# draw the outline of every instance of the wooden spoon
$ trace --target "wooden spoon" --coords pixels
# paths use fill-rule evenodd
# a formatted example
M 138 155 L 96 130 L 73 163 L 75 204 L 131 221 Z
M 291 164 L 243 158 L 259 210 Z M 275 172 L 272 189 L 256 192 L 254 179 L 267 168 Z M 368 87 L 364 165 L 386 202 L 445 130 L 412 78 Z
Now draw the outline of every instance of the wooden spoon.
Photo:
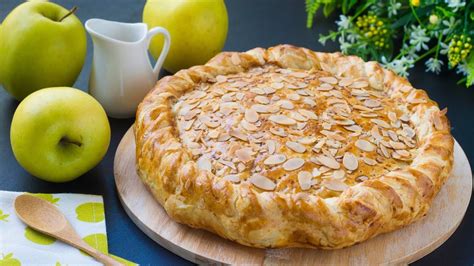
M 75 231 L 64 215 L 54 205 L 47 201 L 28 194 L 24 194 L 16 197 L 14 205 L 17 216 L 26 224 L 32 228 L 40 232 L 53 237 L 81 250 L 93 257 L 98 261 L 107 265 L 118 266 L 123 264 L 118 262 L 109 256 L 104 254 L 88 245 Z

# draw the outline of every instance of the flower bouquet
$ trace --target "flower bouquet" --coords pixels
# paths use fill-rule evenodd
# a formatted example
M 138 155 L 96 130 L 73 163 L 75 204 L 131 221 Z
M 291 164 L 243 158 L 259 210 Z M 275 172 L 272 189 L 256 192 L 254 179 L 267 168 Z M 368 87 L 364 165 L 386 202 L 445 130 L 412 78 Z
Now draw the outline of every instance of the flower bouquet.
M 308 29 L 313 26 L 313 18 L 318 9 L 322 6 L 324 15 L 328 15 L 338 8 L 343 12 L 336 23 L 338 27 L 338 31 L 331 31 L 326 35 L 321 35 L 319 40 L 323 45 L 329 40 L 339 42 L 340 50 L 345 54 L 355 54 L 366 60 L 376 60 L 386 67 L 403 76 L 409 76 L 408 70 L 418 62 L 424 60 L 427 72 L 440 73 L 444 66 L 454 70 L 463 77 L 458 83 L 464 83 L 468 87 L 474 84 L 474 54 L 473 50 L 474 24 L 474 1 L 456 0 L 391 0 L 383 1 L 369 0 L 365 1 L 353 0 L 306 0 L 307 24 Z

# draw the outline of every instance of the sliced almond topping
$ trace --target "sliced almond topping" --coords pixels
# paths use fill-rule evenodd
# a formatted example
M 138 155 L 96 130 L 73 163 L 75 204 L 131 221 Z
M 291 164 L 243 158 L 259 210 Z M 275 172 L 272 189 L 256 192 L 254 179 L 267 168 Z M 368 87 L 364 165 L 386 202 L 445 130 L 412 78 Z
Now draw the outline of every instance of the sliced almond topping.
M 270 101 L 267 97 L 263 96 L 259 96 L 261 95 L 257 96 L 254 98 L 256 102 L 257 102 L 261 104 L 269 104 L 270 102 Z
M 409 151 L 405 150 L 401 149 L 403 150 L 397 150 L 397 153 L 403 157 L 410 157 L 411 155 Z
M 299 158 L 292 158 L 288 160 L 283 164 L 283 169 L 287 171 L 290 171 L 295 170 L 300 168 L 304 165 L 305 161 L 303 159 Z
M 290 149 L 298 153 L 304 153 L 306 150 L 306 148 L 302 145 L 296 142 L 288 141 L 287 141 L 285 145 Z
M 292 72 L 290 75 L 297 78 L 304 78 L 308 76 L 308 73 L 304 72 Z
M 304 109 L 298 109 L 298 112 L 309 119 L 317 120 L 318 118 L 318 117 L 314 112 Z
M 296 122 L 295 120 L 284 115 L 270 115 L 268 119 L 273 122 L 277 124 L 286 125 L 292 125 L 296 124 Z
M 231 136 L 239 139 L 243 141 L 248 141 L 248 136 L 244 133 L 238 129 L 230 129 L 229 133 L 230 135 Z
M 312 175 L 310 172 L 306 171 L 300 171 L 298 174 L 298 181 L 300 186 L 302 190 L 307 190 L 311 187 L 311 183 Z
M 218 130 L 210 130 L 208 134 L 209 137 L 213 139 L 215 139 L 219 137 L 220 131 Z
M 383 120 L 377 119 L 371 119 L 371 121 L 381 127 L 386 128 L 391 128 L 391 127 L 388 123 Z
M 288 136 L 288 135 L 283 128 L 270 128 L 270 132 L 275 135 L 282 137 L 284 137 Z
M 340 164 L 332 157 L 327 156 L 323 155 L 318 155 L 320 156 L 317 156 L 318 161 L 323 165 L 332 169 L 338 169 L 340 168 Z
M 280 106 L 281 108 L 285 109 L 290 110 L 294 109 L 294 105 L 291 101 L 285 100 L 281 100 L 276 103 L 276 104 Z
M 245 120 L 246 120 L 251 123 L 254 123 L 258 121 L 259 117 L 258 113 L 255 110 L 251 109 L 246 109 L 245 112 Z
M 271 87 L 277 90 L 282 89 L 284 86 L 284 84 L 280 82 L 273 82 L 271 85 Z
M 288 94 L 287 97 L 287 98 L 291 100 L 296 101 L 300 100 L 301 96 L 297 94 L 293 93 L 292 94 Z
M 303 103 L 309 105 L 310 107 L 314 107 L 316 106 L 316 102 L 313 100 L 307 97 L 306 96 L 303 100 Z
M 236 183 L 240 182 L 240 178 L 239 175 L 231 174 L 229 175 L 227 175 L 222 178 L 225 180 L 227 180 L 231 182 Z
M 350 187 L 345 184 L 345 183 L 338 179 L 325 179 L 323 183 L 324 187 L 328 188 L 327 189 L 335 191 L 340 192 L 344 191 Z
M 236 156 L 240 161 L 245 163 L 250 161 L 253 160 L 252 154 L 252 150 L 249 148 L 243 148 L 235 151 L 235 154 Z
M 307 137 L 303 137 L 297 140 L 300 143 L 306 145 L 310 145 L 316 142 L 316 137 L 312 136 L 305 136 Z
M 201 156 L 197 161 L 197 165 L 199 169 L 207 171 L 212 171 L 212 166 L 211 162 L 209 158 L 205 156 Z
M 353 171 L 357 169 L 358 167 L 358 161 L 357 157 L 353 154 L 349 152 L 346 152 L 343 157 L 343 164 L 345 168 L 351 171 Z
M 319 170 L 318 168 L 313 168 L 312 172 L 312 176 L 315 177 L 317 177 L 321 175 L 322 174 Z
M 268 148 L 268 152 L 269 154 L 273 154 L 275 152 L 276 148 L 276 142 L 273 140 L 268 140 L 267 139 L 266 144 Z
M 387 158 L 390 158 L 390 154 L 385 146 L 381 145 L 379 146 L 380 148 L 380 150 L 383 156 Z
M 360 139 L 356 141 L 355 144 L 356 147 L 363 151 L 370 152 L 374 151 L 375 147 L 373 144 L 365 140 Z
M 271 155 L 264 160 L 264 164 L 267 165 L 277 165 L 282 163 L 286 161 L 286 156 L 283 154 L 273 154 L 275 155 Z
M 276 184 L 270 179 L 262 175 L 258 174 L 253 174 L 249 179 L 250 182 L 257 187 L 264 190 L 268 190 L 270 191 L 275 189 L 276 188 Z
M 371 99 L 368 99 L 364 101 L 364 104 L 365 106 L 371 108 L 378 107 L 382 104 L 379 101 Z
M 293 112 L 295 111 L 289 113 L 290 117 L 300 122 L 304 122 L 308 121 L 308 118 L 297 112 Z
M 362 182 L 368 180 L 368 177 L 363 175 L 361 176 L 356 177 L 356 181 L 358 182 Z
M 405 144 L 401 142 L 397 142 L 390 140 L 389 143 L 392 148 L 398 150 L 407 148 L 406 147 L 406 145 Z
M 335 170 L 337 171 L 333 171 L 332 176 L 332 178 L 337 179 L 343 179 L 345 176 L 345 171 L 343 170 Z
M 258 129 L 258 127 L 253 124 L 250 123 L 245 120 L 243 120 L 241 121 L 241 125 L 245 130 L 252 131 L 257 131 Z
M 333 84 L 333 85 L 338 83 L 338 80 L 334 77 L 329 76 L 327 77 L 321 77 L 320 76 L 319 81 L 331 84 Z
M 432 121 L 434 126 L 436 130 L 442 130 L 444 129 L 444 125 L 443 124 L 439 113 L 434 113 L 432 116 Z
M 249 91 L 256 94 L 261 95 L 265 95 L 266 93 L 264 89 L 256 87 L 252 88 Z
M 354 132 L 358 132 L 362 131 L 362 128 L 360 126 L 356 125 L 353 125 L 349 126 L 345 126 L 344 128 L 350 131 Z
M 186 112 L 188 113 L 183 114 L 184 121 L 185 120 L 190 120 L 196 117 L 196 115 L 200 113 L 201 111 L 199 109 L 195 109 L 193 110 Z
M 366 157 L 363 158 L 364 163 L 368 165 L 373 166 L 377 164 L 377 161 Z
M 342 87 L 346 87 L 352 84 L 353 82 L 354 81 L 350 78 L 344 77 L 346 78 L 343 78 L 339 81 L 338 85 Z
M 394 112 L 390 111 L 387 113 L 387 115 L 391 122 L 395 122 L 397 120 L 397 116 Z

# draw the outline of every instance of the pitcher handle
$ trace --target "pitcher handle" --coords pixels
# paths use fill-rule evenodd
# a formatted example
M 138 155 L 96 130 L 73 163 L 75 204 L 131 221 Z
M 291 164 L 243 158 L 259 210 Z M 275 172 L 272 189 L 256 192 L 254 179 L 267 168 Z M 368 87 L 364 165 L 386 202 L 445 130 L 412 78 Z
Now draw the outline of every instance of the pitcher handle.
M 150 42 L 153 37 L 158 34 L 162 34 L 164 37 L 164 44 L 160 55 L 156 62 L 154 67 L 153 70 L 155 77 L 158 77 L 159 73 L 160 70 L 168 53 L 170 45 L 171 38 L 169 33 L 165 28 L 161 27 L 155 27 L 151 29 L 150 29 L 147 35 L 148 42 Z

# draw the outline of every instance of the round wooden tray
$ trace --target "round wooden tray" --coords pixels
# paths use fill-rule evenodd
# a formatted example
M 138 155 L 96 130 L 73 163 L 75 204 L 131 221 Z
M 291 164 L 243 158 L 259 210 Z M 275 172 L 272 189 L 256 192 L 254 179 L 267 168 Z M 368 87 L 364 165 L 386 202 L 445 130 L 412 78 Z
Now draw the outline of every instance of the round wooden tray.
M 216 235 L 203 230 L 195 229 L 177 223 L 170 219 L 166 213 L 138 177 L 135 162 L 135 146 L 133 130 L 129 129 L 120 143 L 115 156 L 114 167 L 114 172 L 116 184 L 123 207 L 135 224 L 151 238 L 162 246 L 182 257 L 196 263 L 253 264 L 337 265 L 346 264 L 370 265 L 381 264 L 403 264 L 415 261 L 430 253 L 448 239 L 453 233 L 461 222 L 469 203 L 472 190 L 472 173 L 466 156 L 457 142 L 455 143 L 454 167 L 450 177 L 434 201 L 430 211 L 424 219 L 397 231 L 381 235 L 372 239 L 348 248 L 331 251 L 298 248 L 278 249 L 260 249 L 247 247 L 222 238 Z

